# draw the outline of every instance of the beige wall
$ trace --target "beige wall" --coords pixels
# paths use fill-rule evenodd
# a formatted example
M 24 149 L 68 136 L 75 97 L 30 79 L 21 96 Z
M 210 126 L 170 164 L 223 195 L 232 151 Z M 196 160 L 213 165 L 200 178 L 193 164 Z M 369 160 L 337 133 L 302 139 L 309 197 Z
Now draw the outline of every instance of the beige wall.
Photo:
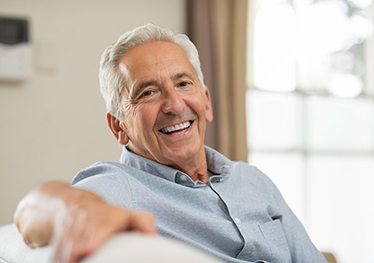
M 0 224 L 10 223 L 17 203 L 27 191 L 40 182 L 53 179 L 69 181 L 78 170 L 98 160 L 118 160 L 120 148 L 106 127 L 104 105 L 99 93 L 97 77 L 99 57 L 103 49 L 125 31 L 135 26 L 150 22 L 164 26 L 179 32 L 184 32 L 185 5 L 184 0 L 76 0 L 57 1 L 43 0 L 0 0 L 0 15 L 29 16 L 31 23 L 33 50 L 33 75 L 26 81 L 19 83 L 5 83 L 0 81 L 0 198 L 1 202 L 0 217 Z

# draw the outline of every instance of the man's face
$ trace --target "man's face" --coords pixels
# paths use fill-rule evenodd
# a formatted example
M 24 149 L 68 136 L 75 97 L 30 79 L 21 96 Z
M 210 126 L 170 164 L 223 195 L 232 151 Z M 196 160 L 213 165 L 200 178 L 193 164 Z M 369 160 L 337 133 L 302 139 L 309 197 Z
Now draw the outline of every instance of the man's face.
M 132 82 L 129 88 L 129 104 L 126 108 L 124 126 L 125 131 L 129 139 L 129 146 L 132 151 L 147 158 L 169 166 L 178 167 L 196 157 L 204 158 L 204 138 L 207 120 L 211 122 L 213 118 L 210 97 L 208 90 L 204 91 L 195 71 L 186 54 L 178 45 L 164 41 L 153 41 L 138 46 L 129 51 L 120 62 L 120 68 L 126 65 Z

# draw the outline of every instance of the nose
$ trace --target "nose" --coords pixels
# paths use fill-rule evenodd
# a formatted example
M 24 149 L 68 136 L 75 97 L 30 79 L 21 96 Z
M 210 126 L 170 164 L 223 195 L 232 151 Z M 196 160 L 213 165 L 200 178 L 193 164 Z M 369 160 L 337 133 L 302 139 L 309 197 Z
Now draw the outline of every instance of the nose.
M 164 93 L 164 99 L 162 107 L 162 111 L 166 114 L 180 114 L 184 109 L 185 104 L 183 99 L 179 93 L 173 88 L 171 89 L 167 89 L 169 90 Z

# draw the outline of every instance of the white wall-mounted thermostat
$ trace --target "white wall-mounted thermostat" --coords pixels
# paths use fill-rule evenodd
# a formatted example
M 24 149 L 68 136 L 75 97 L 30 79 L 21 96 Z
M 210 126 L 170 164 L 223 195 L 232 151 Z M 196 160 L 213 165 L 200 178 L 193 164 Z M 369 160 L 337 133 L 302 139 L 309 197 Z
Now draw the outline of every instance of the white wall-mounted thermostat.
M 17 80 L 22 80 L 31 75 L 31 43 L 29 33 L 29 23 L 27 19 L 4 17 L 0 17 L 0 81 L 4 80 L 8 81 Z

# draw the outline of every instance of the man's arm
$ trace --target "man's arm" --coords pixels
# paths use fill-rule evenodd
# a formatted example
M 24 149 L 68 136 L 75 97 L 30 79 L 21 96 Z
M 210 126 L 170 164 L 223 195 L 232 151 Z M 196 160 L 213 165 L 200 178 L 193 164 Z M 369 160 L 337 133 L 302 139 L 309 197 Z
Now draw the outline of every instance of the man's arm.
M 107 238 L 116 233 L 123 231 L 129 231 L 133 230 L 151 234 L 156 233 L 155 223 L 152 215 L 142 212 L 137 212 L 122 208 L 110 205 L 98 196 L 90 192 L 72 187 L 68 184 L 60 182 L 48 182 L 39 186 L 24 197 L 20 202 L 15 213 L 15 222 L 26 243 L 32 247 L 38 247 L 47 245 L 53 243 L 56 245 L 55 258 L 58 262 L 76 262 L 80 259 L 90 254 L 99 248 Z

